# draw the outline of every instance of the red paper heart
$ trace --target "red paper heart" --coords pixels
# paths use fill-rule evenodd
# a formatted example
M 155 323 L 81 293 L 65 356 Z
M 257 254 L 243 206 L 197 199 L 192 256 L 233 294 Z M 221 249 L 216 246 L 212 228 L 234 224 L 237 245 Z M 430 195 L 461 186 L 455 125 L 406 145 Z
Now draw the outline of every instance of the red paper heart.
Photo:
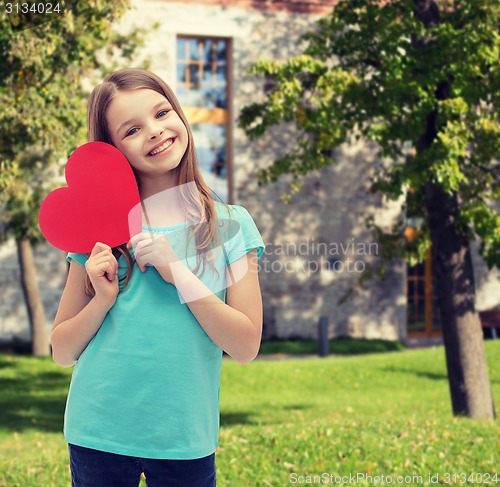
M 47 196 L 41 206 L 39 214 L 39 225 L 44 236 L 52 245 L 66 252 L 89 253 L 98 241 L 113 247 L 129 242 L 131 236 L 140 233 L 142 218 L 140 210 L 140 197 L 136 181 L 131 167 L 124 155 L 112 145 L 101 142 L 90 142 L 76 149 L 69 158 L 64 174 L 69 187 L 56 189 Z M 134 215 L 130 220 L 131 224 L 129 229 L 129 213 L 134 209 Z

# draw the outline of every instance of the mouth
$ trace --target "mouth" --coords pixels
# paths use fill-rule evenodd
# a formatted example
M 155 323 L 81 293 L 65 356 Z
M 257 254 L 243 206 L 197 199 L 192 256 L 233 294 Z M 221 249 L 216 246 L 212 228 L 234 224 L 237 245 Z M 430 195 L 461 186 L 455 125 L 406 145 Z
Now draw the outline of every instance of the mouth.
M 152 157 L 167 151 L 171 148 L 174 143 L 177 137 L 173 137 L 166 140 L 159 145 L 158 145 L 147 154 L 147 157 Z

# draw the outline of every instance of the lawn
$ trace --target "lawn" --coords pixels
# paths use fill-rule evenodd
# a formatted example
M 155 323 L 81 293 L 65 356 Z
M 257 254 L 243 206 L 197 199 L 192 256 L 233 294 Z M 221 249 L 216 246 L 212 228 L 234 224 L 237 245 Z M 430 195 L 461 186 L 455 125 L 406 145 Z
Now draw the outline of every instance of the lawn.
M 330 354 L 350 355 L 403 350 L 405 346 L 403 342 L 379 339 L 367 339 L 346 337 L 342 336 L 329 340 L 328 349 Z M 311 354 L 319 355 L 318 340 L 309 340 L 297 339 L 295 340 L 274 340 L 263 342 L 260 348 L 260 353 L 265 354 Z
M 223 363 L 221 394 L 221 426 L 219 448 L 216 455 L 218 486 L 250 487 L 325 484 L 328 476 L 348 476 L 339 485 L 371 485 L 377 482 L 377 476 L 393 476 L 393 484 L 397 485 L 396 475 L 408 476 L 401 485 L 429 485 L 428 475 L 437 475 L 434 479 L 441 484 L 473 485 L 471 481 L 461 482 L 465 476 L 476 475 L 476 484 L 483 484 L 487 475 L 491 476 L 490 485 L 500 485 L 500 341 L 485 341 L 490 377 L 498 419 L 492 421 L 452 417 L 443 347 L 421 350 L 408 350 L 346 357 L 302 358 L 269 361 L 258 359 L 244 367 L 226 358 Z M 64 405 L 72 369 L 63 369 L 49 359 L 0 354 L 0 486 L 23 487 L 70 486 L 69 458 L 62 431 Z M 372 482 L 352 479 L 358 475 L 372 475 Z

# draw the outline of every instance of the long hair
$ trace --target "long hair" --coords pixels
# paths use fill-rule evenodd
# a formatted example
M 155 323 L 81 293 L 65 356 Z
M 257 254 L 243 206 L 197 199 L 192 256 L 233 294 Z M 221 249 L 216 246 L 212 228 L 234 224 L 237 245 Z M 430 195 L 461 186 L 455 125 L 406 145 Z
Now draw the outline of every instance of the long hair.
M 187 217 L 190 230 L 194 222 L 198 222 L 191 234 L 188 241 L 194 236 L 196 244 L 197 262 L 194 272 L 198 272 L 201 264 L 204 272 L 207 261 L 213 266 L 210 251 L 212 242 L 218 245 L 217 219 L 214 201 L 211 195 L 211 191 L 204 181 L 198 166 L 193 135 L 186 117 L 172 89 L 157 75 L 149 71 L 138 68 L 124 68 L 116 71 L 105 77 L 102 83 L 94 88 L 88 100 L 88 140 L 105 142 L 113 145 L 110 137 L 107 125 L 106 113 L 110 103 L 119 91 L 142 89 L 151 89 L 164 96 L 181 119 L 186 128 L 188 136 L 188 142 L 186 150 L 179 164 L 176 169 L 177 185 L 195 182 L 199 198 L 194 197 L 189 191 L 185 192 L 181 191 L 180 204 Z M 128 269 L 124 280 L 122 291 L 130 279 L 133 265 L 133 260 L 125 244 L 113 249 L 115 257 L 124 256 L 127 262 Z M 96 294 L 87 273 L 86 278 L 86 292 L 91 295 Z

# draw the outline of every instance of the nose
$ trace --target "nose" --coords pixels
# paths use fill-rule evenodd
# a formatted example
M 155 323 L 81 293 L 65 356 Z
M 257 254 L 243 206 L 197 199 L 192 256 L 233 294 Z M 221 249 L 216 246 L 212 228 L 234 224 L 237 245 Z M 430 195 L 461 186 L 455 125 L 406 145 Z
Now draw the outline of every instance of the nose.
M 154 124 L 150 127 L 149 131 L 150 135 L 150 139 L 155 139 L 155 138 L 160 136 L 163 134 L 164 130 L 162 127 L 157 124 Z

